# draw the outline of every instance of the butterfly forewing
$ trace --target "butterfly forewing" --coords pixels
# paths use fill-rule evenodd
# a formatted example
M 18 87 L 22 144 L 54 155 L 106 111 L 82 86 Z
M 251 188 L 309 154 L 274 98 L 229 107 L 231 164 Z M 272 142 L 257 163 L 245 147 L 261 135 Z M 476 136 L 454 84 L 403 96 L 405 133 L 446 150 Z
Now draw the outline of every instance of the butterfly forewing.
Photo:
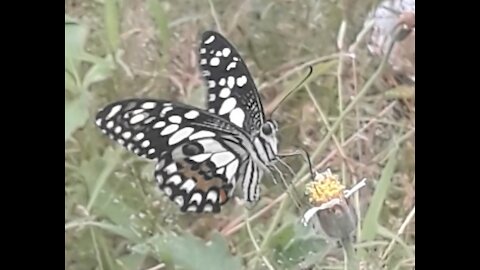
M 158 161 L 155 171 L 155 175 L 160 187 L 170 199 L 179 205 L 182 211 L 199 212 L 220 212 L 220 206 L 227 202 L 232 193 L 239 167 L 248 154 L 241 146 L 240 131 L 230 123 L 219 117 L 190 106 L 166 101 L 149 99 L 130 99 L 113 103 L 105 107 L 97 114 L 96 121 L 97 126 L 108 136 L 137 155 Z
M 237 51 L 226 39 L 216 32 L 208 31 L 203 34 L 199 52 L 200 66 L 202 74 L 206 81 L 208 89 L 208 110 L 235 124 L 249 133 L 260 129 L 265 120 L 264 114 L 260 98 L 254 82 L 243 60 Z

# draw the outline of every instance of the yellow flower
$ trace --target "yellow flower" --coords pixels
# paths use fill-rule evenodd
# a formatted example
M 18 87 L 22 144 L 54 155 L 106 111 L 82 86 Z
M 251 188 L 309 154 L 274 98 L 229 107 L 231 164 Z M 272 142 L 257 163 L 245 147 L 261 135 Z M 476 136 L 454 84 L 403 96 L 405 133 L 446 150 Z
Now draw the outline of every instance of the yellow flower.
M 340 198 L 344 196 L 343 191 L 344 193 L 345 188 L 338 180 L 338 176 L 332 174 L 330 170 L 327 170 L 326 172 L 317 175 L 315 181 L 310 182 L 306 186 L 306 194 L 309 198 L 309 202 L 315 206 L 319 206 L 331 200 L 336 198 Z
M 305 191 L 313 207 L 307 210 L 303 216 L 302 221 L 306 227 L 310 220 L 315 216 L 317 217 L 315 222 L 318 222 L 321 228 L 329 237 L 336 238 L 342 238 L 347 236 L 354 231 L 357 218 L 353 209 L 349 204 L 347 199 L 355 192 L 365 186 L 365 178 L 349 190 L 344 187 L 340 182 L 337 175 L 332 174 L 328 168 L 325 172 L 316 175 L 315 180 L 307 184 Z

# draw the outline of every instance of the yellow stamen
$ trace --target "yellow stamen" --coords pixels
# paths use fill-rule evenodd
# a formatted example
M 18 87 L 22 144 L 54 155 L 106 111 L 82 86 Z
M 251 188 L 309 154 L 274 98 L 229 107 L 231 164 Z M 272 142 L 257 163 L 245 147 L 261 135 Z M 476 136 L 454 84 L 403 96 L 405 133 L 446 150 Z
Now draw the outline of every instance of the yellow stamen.
M 335 198 L 339 198 L 343 197 L 345 187 L 338 181 L 338 176 L 332 174 L 329 170 L 318 175 L 315 180 L 311 182 L 306 185 L 306 193 L 309 198 L 310 203 L 316 205 L 320 205 L 329 201 Z

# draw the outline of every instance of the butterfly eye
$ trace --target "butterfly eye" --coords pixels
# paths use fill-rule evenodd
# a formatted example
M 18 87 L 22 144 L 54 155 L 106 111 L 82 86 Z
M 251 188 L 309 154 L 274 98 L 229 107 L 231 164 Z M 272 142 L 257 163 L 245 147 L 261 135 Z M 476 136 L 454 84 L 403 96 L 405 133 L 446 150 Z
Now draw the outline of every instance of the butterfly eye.
M 268 123 L 262 126 L 262 131 L 264 135 L 268 135 L 267 136 L 272 134 L 272 129 L 270 124 Z

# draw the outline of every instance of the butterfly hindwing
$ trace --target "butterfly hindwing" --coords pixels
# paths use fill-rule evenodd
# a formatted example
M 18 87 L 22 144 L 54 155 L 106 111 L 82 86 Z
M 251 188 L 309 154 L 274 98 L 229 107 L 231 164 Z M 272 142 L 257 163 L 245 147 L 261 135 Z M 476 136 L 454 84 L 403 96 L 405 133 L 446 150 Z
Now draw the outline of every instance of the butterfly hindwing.
M 215 154 L 226 158 L 221 166 L 217 166 L 211 159 L 212 154 L 199 154 L 186 158 L 174 160 L 169 154 L 162 156 L 155 169 L 155 176 L 161 190 L 174 202 L 179 206 L 182 212 L 212 212 L 216 213 L 220 212 L 221 206 L 229 200 L 232 194 L 235 181 L 235 174 L 238 169 L 239 161 L 232 152 L 227 151 Z
M 239 145 L 240 141 L 236 140 L 237 128 L 217 116 L 187 105 L 160 100 L 146 99 L 129 99 L 110 104 L 97 113 L 96 125 L 108 136 L 135 154 L 147 158 L 157 160 L 155 175 L 160 187 L 170 199 L 180 206 L 181 211 L 200 212 L 219 212 L 221 205 L 227 202 L 232 194 L 232 190 L 235 185 L 238 170 L 247 153 Z
M 247 67 L 237 51 L 224 37 L 217 33 L 212 31 L 208 31 L 203 34 L 199 54 L 200 67 L 208 87 L 208 106 L 209 112 L 214 113 L 227 120 L 235 124 L 249 133 L 259 129 L 265 121 L 265 118 L 261 101 L 253 79 L 249 72 Z

